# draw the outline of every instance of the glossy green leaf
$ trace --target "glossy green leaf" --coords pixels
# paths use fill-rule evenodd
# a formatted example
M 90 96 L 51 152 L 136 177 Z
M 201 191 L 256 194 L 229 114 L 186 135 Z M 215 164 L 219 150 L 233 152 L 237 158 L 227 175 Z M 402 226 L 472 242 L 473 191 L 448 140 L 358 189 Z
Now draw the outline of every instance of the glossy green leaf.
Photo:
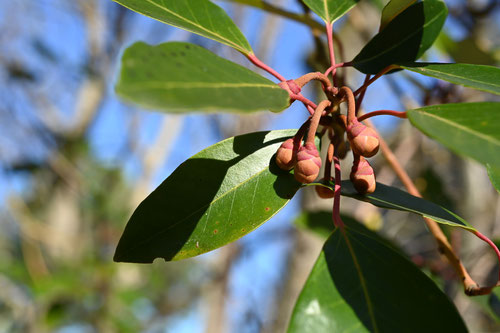
M 114 260 L 124 262 L 150 263 L 156 258 L 163 258 L 167 260 L 177 260 L 192 257 L 213 250 L 240 238 L 258 227 L 273 216 L 288 203 L 300 186 L 291 173 L 283 171 L 277 167 L 274 161 L 274 155 L 282 142 L 295 134 L 297 130 L 278 130 L 280 131 L 258 132 L 229 138 L 205 149 L 183 163 L 155 190 L 138 206 L 129 221 L 117 247 Z
M 433 63 L 414 63 L 401 65 L 402 68 L 424 75 L 436 78 L 475 89 L 484 91 L 500 95 L 500 68 L 485 65 Z
M 331 24 L 341 17 L 346 13 L 353 7 L 354 7 L 359 0 L 304 0 L 303 2 L 314 12 L 318 15 L 327 23 Z
M 417 60 L 433 43 L 438 36 L 446 18 L 447 14 L 447 9 L 444 3 L 438 0 L 424 0 L 424 1 L 416 3 L 409 7 L 387 24 L 388 25 L 369 41 L 357 56 L 353 60 L 353 65 L 360 71 L 367 74 L 376 74 L 389 65 L 405 62 L 411 62 Z
M 487 164 L 487 172 L 491 182 L 495 189 L 500 193 L 500 168 L 491 166 L 490 164 Z
M 121 74 L 116 87 L 116 92 L 125 99 L 144 107 L 168 112 L 203 111 L 226 111 L 247 112 L 268 109 L 275 111 L 284 110 L 289 104 L 288 93 L 273 82 L 244 67 L 224 59 L 201 47 L 193 44 L 180 42 L 171 42 L 153 46 L 140 42 L 134 44 L 125 51 L 122 60 Z
M 475 229 L 462 218 L 445 208 L 421 198 L 416 197 L 406 192 L 393 187 L 377 183 L 375 192 L 367 195 L 362 195 L 358 194 L 353 185 L 349 180 L 343 180 L 342 185 L 341 194 L 361 201 L 368 202 L 376 206 L 387 209 L 392 209 L 404 211 L 417 214 L 431 219 L 439 223 L 474 231 Z M 321 185 L 326 186 L 325 184 L 315 183 L 310 184 L 311 185 Z M 331 183 L 327 186 L 333 189 L 334 184 Z
M 376 234 L 358 224 L 347 222 L 344 230 L 336 229 L 325 244 L 321 253 L 296 303 L 289 326 L 288 333 L 313 332 L 317 333 L 340 332 L 468 332 L 465 325 L 454 305 L 436 285 L 410 261 L 382 242 Z
M 206 37 L 227 45 L 245 54 L 251 54 L 252 50 L 247 40 L 238 28 L 226 13 L 218 6 L 207 0 L 112 0 L 132 10 L 162 22 Z
M 428 136 L 436 140 L 456 153 L 460 155 L 471 157 L 484 164 L 490 164 L 495 167 L 500 167 L 500 103 L 486 102 L 479 103 L 468 103 L 437 105 L 429 106 L 418 109 L 407 111 L 408 117 L 414 126 L 418 128 Z
M 411 5 L 417 1 L 415 0 L 390 0 L 387 4 L 383 9 L 381 19 L 380 30 L 383 30 L 387 24 L 391 21 L 398 15 L 406 9 Z

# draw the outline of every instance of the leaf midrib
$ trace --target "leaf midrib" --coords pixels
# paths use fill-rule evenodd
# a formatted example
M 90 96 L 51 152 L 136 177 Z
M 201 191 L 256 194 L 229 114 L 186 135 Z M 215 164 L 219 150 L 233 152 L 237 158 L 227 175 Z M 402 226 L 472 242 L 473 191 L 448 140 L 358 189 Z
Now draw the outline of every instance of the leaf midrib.
M 406 212 L 417 214 L 434 220 L 437 222 L 444 223 L 451 226 L 460 227 L 468 230 L 472 229 L 468 225 L 462 224 L 445 219 L 432 215 L 402 206 L 395 204 L 391 202 L 380 199 L 369 195 L 368 197 L 371 200 L 383 203 L 383 204 L 388 205 L 395 208 L 395 209 L 400 210 Z M 447 211 L 450 213 L 452 212 Z
M 209 34 L 218 38 L 234 48 L 246 54 L 253 52 L 246 49 L 216 32 L 208 29 L 182 16 L 155 2 L 151 0 L 144 0 L 147 2 L 155 6 L 176 17 L 182 21 L 184 21 L 192 25 Z M 192 30 L 181 27 L 174 24 L 169 23 L 169 24 L 178 28 L 183 29 L 190 31 Z M 147 16 L 159 21 L 159 19 L 153 17 L 148 15 Z M 180 0 L 175 0 L 178 1 Z
M 376 321 L 375 317 L 374 310 L 370 295 L 368 291 L 367 285 L 362 271 L 355 252 L 353 248 L 349 238 L 347 234 L 350 231 L 345 227 L 342 228 L 342 234 L 345 240 L 347 246 L 350 253 L 361 285 L 368 309 L 370 319 L 372 323 L 374 332 L 379 332 Z
M 498 84 L 498 85 L 493 82 L 487 82 L 471 79 L 465 76 L 460 76 L 458 75 L 445 72 L 441 72 L 434 69 L 431 69 L 424 66 L 420 67 L 412 67 L 400 66 L 402 67 L 412 71 L 424 73 L 426 72 L 430 72 L 434 74 L 438 73 L 439 74 L 452 77 L 459 79 L 466 79 L 467 81 L 484 84 L 485 85 L 492 86 L 498 88 L 500 88 L 500 84 Z M 416 69 L 416 68 L 420 69 L 420 71 Z
M 500 141 L 495 140 L 495 138 L 486 135 L 480 132 L 478 132 L 470 128 L 464 126 L 455 122 L 453 122 L 445 118 L 440 117 L 435 114 L 421 110 L 409 110 L 411 111 L 421 115 L 427 116 L 431 118 L 434 118 L 450 126 L 450 127 L 454 127 L 463 130 L 463 131 L 481 138 L 495 145 L 500 146 Z
M 154 239 L 183 222 L 187 220 L 192 216 L 215 203 L 230 193 L 232 193 L 238 189 L 241 186 L 246 183 L 247 183 L 267 170 L 267 166 L 252 176 L 246 179 L 246 181 L 239 183 L 233 187 L 210 202 L 206 204 L 201 206 L 190 214 L 182 219 L 173 224 L 169 225 L 165 228 L 140 242 L 135 243 L 135 246 L 129 247 L 127 252 L 132 251 L 141 245 L 146 243 Z
M 440 17 L 442 12 L 438 12 L 432 19 L 415 31 L 407 36 L 408 37 L 404 39 L 399 43 L 395 44 L 391 47 L 382 52 L 375 55 L 362 61 L 358 62 L 355 63 L 357 64 L 362 64 L 368 62 L 385 54 L 391 51 L 397 47 L 398 47 L 419 32 L 424 29 L 429 25 L 431 24 Z
M 137 84 L 127 84 L 127 90 L 130 90 L 129 88 L 138 88 L 136 89 L 130 89 L 133 90 L 143 90 L 140 88 L 148 88 L 183 89 L 201 88 L 212 89 L 226 88 L 230 89 L 239 88 L 255 88 L 278 89 L 282 89 L 277 85 L 272 84 L 235 83 L 221 83 L 199 82 L 171 82 L 151 81 L 149 82 L 137 82 Z

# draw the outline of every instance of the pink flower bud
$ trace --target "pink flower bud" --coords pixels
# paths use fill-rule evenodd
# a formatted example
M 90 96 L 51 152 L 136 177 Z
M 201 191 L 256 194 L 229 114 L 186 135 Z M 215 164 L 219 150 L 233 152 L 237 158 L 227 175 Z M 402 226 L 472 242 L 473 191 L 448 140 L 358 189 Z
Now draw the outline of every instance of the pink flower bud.
M 354 186 L 357 192 L 361 194 L 367 194 L 375 192 L 376 184 L 374 172 L 371 166 L 367 160 L 360 156 L 359 160 L 355 160 L 353 166 L 351 170 L 350 179 Z
M 291 170 L 293 167 L 295 163 L 295 158 L 293 148 L 294 148 L 294 144 L 293 143 L 294 139 L 290 138 L 283 142 L 282 144 L 277 151 L 276 158 L 276 162 L 279 168 L 283 169 L 284 170 Z
M 334 191 L 328 187 L 317 185 L 315 188 L 317 195 L 321 198 L 326 199 L 333 198 L 334 196 Z M 321 181 L 319 182 L 324 182 L 324 178 L 323 178 L 319 180 Z M 334 178 L 330 178 L 331 181 Z
M 379 147 L 379 140 L 376 132 L 372 129 L 364 125 L 356 120 L 355 120 L 347 126 L 347 135 L 351 145 L 352 150 L 359 155 L 366 157 L 370 157 L 375 155 L 378 151 Z
M 314 181 L 318 176 L 320 170 L 321 164 L 321 159 L 315 145 L 313 143 L 307 142 L 304 146 L 300 147 L 297 156 L 297 161 L 295 165 L 295 170 L 294 175 L 296 180 L 302 183 L 310 183 Z

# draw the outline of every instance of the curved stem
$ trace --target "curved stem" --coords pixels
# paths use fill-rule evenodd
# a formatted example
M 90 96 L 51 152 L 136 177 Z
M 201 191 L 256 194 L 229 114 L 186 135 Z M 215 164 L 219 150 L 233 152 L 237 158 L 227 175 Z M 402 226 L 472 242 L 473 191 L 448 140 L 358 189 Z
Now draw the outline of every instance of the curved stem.
M 406 119 L 407 115 L 406 111 L 400 112 L 401 111 L 385 110 L 379 110 L 364 114 L 359 117 L 358 116 L 358 121 L 362 121 L 369 118 L 374 117 L 372 116 L 387 115 L 394 116 L 399 118 Z
M 487 237 L 483 235 L 483 234 L 476 230 L 474 233 L 476 236 L 488 244 L 494 250 L 499 262 L 500 262 L 500 252 L 496 245 Z M 499 273 L 498 281 L 500 281 L 500 270 Z
M 327 76 L 328 76 L 332 70 L 342 67 L 348 67 L 352 66 L 352 62 L 342 62 L 330 67 L 325 71 L 324 75 Z
M 323 87 L 331 87 L 332 85 L 327 76 L 320 72 L 312 72 L 304 75 L 294 80 L 297 85 L 301 88 L 311 81 L 314 80 L 320 81 L 322 83 Z
M 317 105 L 313 102 L 308 99 L 301 94 L 300 93 L 298 94 L 291 94 L 290 97 L 293 100 L 297 100 L 303 103 L 308 106 L 312 107 L 314 109 L 318 108 L 317 107 Z
M 331 105 L 331 102 L 328 100 L 322 100 L 316 109 L 312 117 L 311 122 L 311 123 L 306 141 L 306 143 L 309 142 L 314 143 L 315 136 L 319 123 L 319 121 L 322 115 L 325 108 Z
M 343 98 L 347 97 L 348 112 L 347 113 L 347 122 L 348 124 L 352 122 L 356 119 L 356 111 L 355 113 L 356 108 L 356 104 L 355 100 L 354 95 L 351 89 L 345 86 L 344 86 L 339 89 L 339 95 Z
M 252 53 L 246 55 L 247 58 L 256 66 L 264 70 L 272 75 L 282 82 L 287 80 L 284 77 L 272 68 L 264 63 L 259 59 L 258 59 L 256 55 Z
M 354 92 L 355 97 L 356 96 L 366 89 L 366 88 L 374 82 L 379 78 L 388 72 L 392 70 L 400 68 L 398 65 L 392 65 L 388 66 L 381 71 L 375 76 L 371 79 L 366 82 L 359 88 Z

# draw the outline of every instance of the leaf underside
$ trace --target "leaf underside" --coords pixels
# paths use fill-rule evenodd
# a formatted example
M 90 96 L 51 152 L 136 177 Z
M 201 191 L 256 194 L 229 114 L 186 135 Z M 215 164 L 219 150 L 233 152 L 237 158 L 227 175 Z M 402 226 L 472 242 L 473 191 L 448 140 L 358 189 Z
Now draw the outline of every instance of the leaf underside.
M 409 7 L 387 24 L 387 26 L 371 39 L 353 60 L 354 67 L 365 74 L 376 74 L 386 67 L 390 65 L 406 62 L 412 62 L 420 58 L 427 49 L 431 47 L 441 30 L 447 15 L 447 9 L 444 3 L 438 0 L 425 0 L 414 4 Z
M 130 101 L 143 107 L 169 112 L 204 111 L 220 111 L 249 112 L 263 110 L 279 111 L 288 107 L 289 103 L 288 93 L 273 82 L 244 67 L 222 58 L 203 48 L 194 44 L 179 42 L 171 42 L 153 46 L 139 42 L 125 50 L 122 60 L 120 77 L 116 86 L 117 93 L 126 100 Z
M 424 274 L 414 264 L 380 240 L 379 236 L 358 224 L 347 221 L 344 232 L 337 228 L 326 242 L 300 295 L 294 309 L 288 330 L 289 333 L 310 332 L 426 332 L 430 331 L 441 332 L 467 332 L 467 328 L 455 307 L 444 293 Z
M 162 22 L 220 42 L 234 48 L 239 51 L 245 54 L 252 54 L 252 49 L 245 37 L 227 14 L 218 6 L 207 0 L 112 0 L 134 11 Z
M 379 183 L 377 183 L 375 192 L 367 195 L 360 195 L 355 189 L 351 181 L 346 180 L 342 181 L 341 194 L 354 199 L 370 203 L 381 208 L 399 210 L 417 214 L 431 219 L 439 223 L 455 227 L 460 227 L 473 232 L 475 229 L 462 218 L 450 211 L 434 203 L 421 198 L 416 197 L 406 192 L 396 188 Z M 307 186 L 315 186 L 317 185 L 329 187 L 333 190 L 335 184 L 331 181 L 329 184 L 319 183 L 312 183 Z
M 381 17 L 380 30 L 383 30 L 387 24 L 391 21 L 407 8 L 411 5 L 417 1 L 415 0 L 390 0 L 383 9 Z
M 274 156 L 281 143 L 295 134 L 297 130 L 280 130 L 275 131 L 251 133 L 227 139 L 207 148 L 184 162 L 155 190 L 140 204 L 131 217 L 120 240 L 114 257 L 115 261 L 150 263 L 156 258 L 163 258 L 167 260 L 178 260 L 191 257 L 213 250 L 240 238 L 258 227 L 273 216 L 288 203 L 300 186 L 291 173 L 279 169 L 275 163 Z
M 435 105 L 407 111 L 408 117 L 412 124 L 424 133 L 460 155 L 470 157 L 484 164 L 489 164 L 493 167 L 500 168 L 500 103 L 488 102 L 481 102 L 479 103 L 467 103 Z
M 500 95 L 500 68 L 485 65 L 442 63 L 411 63 L 409 64 L 401 64 L 400 66 L 405 69 L 424 75 L 432 77 L 471 88 Z
M 324 20 L 327 24 L 331 24 L 341 17 L 357 4 L 358 0 L 304 0 L 304 3 L 314 12 Z

